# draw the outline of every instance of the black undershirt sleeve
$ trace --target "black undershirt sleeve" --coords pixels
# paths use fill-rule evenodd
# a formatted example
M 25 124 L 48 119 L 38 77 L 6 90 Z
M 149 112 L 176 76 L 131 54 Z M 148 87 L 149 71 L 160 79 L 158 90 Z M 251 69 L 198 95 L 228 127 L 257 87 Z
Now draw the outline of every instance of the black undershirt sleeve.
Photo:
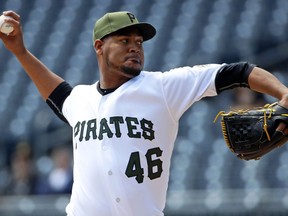
M 233 63 L 225 65 L 219 69 L 219 70 L 216 75 L 215 82 L 216 89 L 217 93 L 218 94 L 225 90 L 232 89 L 238 87 L 245 87 L 249 88 L 248 78 L 251 72 L 256 65 L 250 64 L 246 62 L 241 62 L 237 63 Z
M 73 88 L 66 82 L 64 81 L 56 87 L 52 93 L 51 93 L 46 101 L 46 102 L 49 106 L 60 119 L 66 123 L 68 123 L 67 119 L 64 116 L 62 112 L 62 107 L 65 100 L 70 94 Z

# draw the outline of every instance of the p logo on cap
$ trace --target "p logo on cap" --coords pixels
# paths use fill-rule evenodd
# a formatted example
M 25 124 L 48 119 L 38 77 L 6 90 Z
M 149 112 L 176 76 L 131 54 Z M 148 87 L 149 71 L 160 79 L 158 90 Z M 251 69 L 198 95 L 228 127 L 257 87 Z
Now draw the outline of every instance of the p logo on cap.
M 134 14 L 128 12 L 127 14 L 129 17 L 132 23 L 135 21 L 137 21 L 137 20 Z

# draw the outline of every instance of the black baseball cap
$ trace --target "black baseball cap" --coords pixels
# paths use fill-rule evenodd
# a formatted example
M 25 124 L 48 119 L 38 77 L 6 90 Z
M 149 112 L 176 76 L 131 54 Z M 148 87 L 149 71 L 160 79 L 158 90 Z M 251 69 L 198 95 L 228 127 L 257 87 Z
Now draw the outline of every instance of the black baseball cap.
M 156 30 L 151 24 L 143 22 L 139 22 L 135 15 L 127 11 L 122 11 L 118 12 L 106 13 L 104 16 L 97 20 L 94 26 L 93 35 L 93 43 L 98 39 L 102 39 L 103 37 L 108 35 L 112 33 L 127 27 L 135 26 L 139 29 L 144 41 L 146 41 L 154 37 L 156 33 Z

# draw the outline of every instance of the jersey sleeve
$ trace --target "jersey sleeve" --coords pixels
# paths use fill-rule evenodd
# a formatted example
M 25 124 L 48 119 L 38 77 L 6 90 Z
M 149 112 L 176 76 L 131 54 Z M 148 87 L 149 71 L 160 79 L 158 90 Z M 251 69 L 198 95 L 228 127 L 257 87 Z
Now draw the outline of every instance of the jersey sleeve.
M 163 89 L 169 109 L 174 118 L 178 120 L 187 109 L 195 102 L 199 100 L 204 97 L 213 96 L 217 95 L 215 84 L 215 79 L 216 75 L 219 70 L 223 65 L 221 64 L 208 64 L 206 65 L 199 65 L 192 67 L 187 67 L 177 68 L 167 72 L 163 72 Z
M 68 97 L 66 99 L 63 104 L 62 109 L 63 116 L 64 116 L 68 123 L 72 126 L 74 125 L 74 119 L 75 115 L 72 113 L 75 113 L 75 109 L 78 109 L 79 105 L 77 107 L 78 101 L 80 105 L 81 103 L 81 97 L 78 92 L 79 86 L 75 86 Z M 82 97 L 85 97 L 85 94 L 83 94 Z M 76 112 L 77 114 L 77 111 Z
M 91 84 L 93 85 L 76 85 L 71 92 L 64 102 L 63 104 L 62 111 L 63 115 L 72 128 L 78 120 L 81 115 L 85 115 L 85 114 L 93 112 L 93 108 L 91 111 L 91 98 L 92 96 L 93 97 L 95 101 L 99 99 L 97 99 L 97 94 L 93 94 L 96 92 L 96 84 Z M 94 95 L 93 96 L 90 95 L 92 94 Z

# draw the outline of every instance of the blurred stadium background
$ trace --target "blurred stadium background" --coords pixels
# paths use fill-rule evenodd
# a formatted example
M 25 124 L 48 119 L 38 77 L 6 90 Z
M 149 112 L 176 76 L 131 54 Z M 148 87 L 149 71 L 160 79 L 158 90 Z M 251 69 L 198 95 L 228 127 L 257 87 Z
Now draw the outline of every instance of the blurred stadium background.
M 229 63 L 239 61 L 250 61 L 272 72 L 288 86 L 287 70 L 288 62 L 288 0 L 282 0 L 115 0 L 1 0 L 0 11 L 12 9 L 21 15 L 26 44 L 29 49 L 50 68 L 73 85 L 80 83 L 90 84 L 98 79 L 97 63 L 92 45 L 92 30 L 95 20 L 108 11 L 127 10 L 135 13 L 140 20 L 151 22 L 158 30 L 157 36 L 144 45 L 146 55 L 145 70 L 164 70 L 179 66 L 212 63 Z M 219 123 L 213 124 L 214 118 L 219 111 L 243 103 L 251 106 L 273 102 L 275 99 L 243 90 L 225 92 L 216 98 L 207 98 L 197 103 L 185 113 L 180 123 L 180 129 L 172 160 L 170 184 L 165 212 L 167 216 L 196 215 L 262 216 L 269 215 L 288 215 L 288 147 L 284 146 L 268 155 L 259 161 L 242 161 L 234 157 L 227 148 L 222 137 Z M 0 212 L 1 216 L 19 215 L 52 216 L 64 215 L 65 206 L 68 202 L 72 179 L 71 168 L 73 161 L 71 157 L 71 129 L 55 117 L 40 97 L 36 89 L 13 56 L 0 43 Z

